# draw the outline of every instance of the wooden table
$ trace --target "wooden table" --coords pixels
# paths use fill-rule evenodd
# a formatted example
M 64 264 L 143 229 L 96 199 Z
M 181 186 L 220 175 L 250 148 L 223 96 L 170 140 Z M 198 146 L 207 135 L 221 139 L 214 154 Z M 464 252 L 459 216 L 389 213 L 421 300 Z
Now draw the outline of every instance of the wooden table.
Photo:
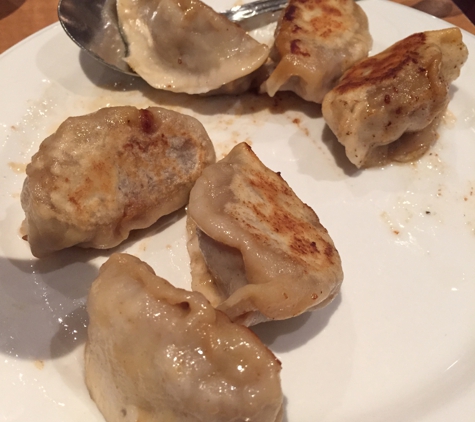
M 23 39 L 37 31 L 57 21 L 57 6 L 58 0 L 0 0 L 0 54 L 4 51 Z M 458 7 L 451 3 L 447 8 L 446 4 L 439 10 L 428 10 L 434 14 L 445 15 L 439 16 L 454 24 L 459 26 L 474 34 L 475 34 L 475 27 L 460 10 Z M 448 0 L 393 0 L 399 3 L 417 7 L 421 9 L 434 9 L 434 3 L 447 3 Z M 474 0 L 465 0 L 469 2 Z

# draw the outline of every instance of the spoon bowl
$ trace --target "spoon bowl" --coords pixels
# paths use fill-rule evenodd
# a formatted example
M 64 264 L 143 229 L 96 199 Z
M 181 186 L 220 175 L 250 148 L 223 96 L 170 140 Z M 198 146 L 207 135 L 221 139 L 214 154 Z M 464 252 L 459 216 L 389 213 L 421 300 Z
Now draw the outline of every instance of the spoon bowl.
M 116 6 L 116 0 L 60 0 L 58 6 L 58 18 L 63 28 L 69 37 L 80 47 L 95 58 L 111 68 L 126 74 L 137 76 L 136 74 L 123 59 L 126 55 L 127 49 L 126 45 L 120 33 L 118 22 Z
M 119 28 L 116 5 L 116 0 L 60 0 L 58 6 L 58 18 L 65 32 L 78 46 L 98 60 L 114 70 L 130 75 L 138 76 L 128 65 L 124 59 L 127 53 L 127 46 L 123 39 Z M 286 4 L 288 0 L 260 0 L 235 7 L 222 13 L 230 20 L 236 22 L 242 22 L 264 14 L 272 13 L 282 9 Z

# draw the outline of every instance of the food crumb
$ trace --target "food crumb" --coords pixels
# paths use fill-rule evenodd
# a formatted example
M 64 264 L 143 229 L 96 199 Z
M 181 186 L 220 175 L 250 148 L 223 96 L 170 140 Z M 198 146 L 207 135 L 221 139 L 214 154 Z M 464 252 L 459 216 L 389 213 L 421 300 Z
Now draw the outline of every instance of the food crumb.
M 9 161 L 8 165 L 12 171 L 13 170 L 16 174 L 23 174 L 26 172 L 26 168 L 27 164 L 24 163 L 10 162 Z
M 35 367 L 40 370 L 44 369 L 44 361 L 42 360 L 35 360 L 34 363 Z

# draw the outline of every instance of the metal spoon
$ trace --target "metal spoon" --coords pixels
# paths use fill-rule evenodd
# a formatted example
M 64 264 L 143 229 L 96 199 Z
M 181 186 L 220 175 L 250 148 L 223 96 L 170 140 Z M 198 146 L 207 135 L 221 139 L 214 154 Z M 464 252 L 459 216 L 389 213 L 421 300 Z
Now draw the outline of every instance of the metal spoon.
M 126 55 L 127 49 L 119 29 L 116 5 L 116 0 L 59 0 L 58 9 L 58 15 L 60 23 L 67 34 L 77 45 L 97 59 L 112 68 L 126 74 L 137 76 L 135 72 L 131 69 L 123 59 Z M 261 14 L 275 12 L 283 8 L 289 0 L 260 0 L 234 7 L 222 14 L 232 21 L 236 22 L 245 20 Z

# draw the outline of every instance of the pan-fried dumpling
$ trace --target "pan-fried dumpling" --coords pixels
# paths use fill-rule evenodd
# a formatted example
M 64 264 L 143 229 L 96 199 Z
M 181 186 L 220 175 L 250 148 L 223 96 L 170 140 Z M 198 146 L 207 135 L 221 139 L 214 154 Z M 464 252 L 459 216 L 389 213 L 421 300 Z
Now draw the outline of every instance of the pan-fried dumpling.
M 365 12 L 352 0 L 310 0 L 306 1 L 290 0 L 280 19 L 276 32 L 275 44 L 271 56 L 277 65 L 266 82 L 262 86 L 262 90 L 273 96 L 278 91 L 293 91 L 305 100 L 321 103 L 325 94 L 334 86 L 343 73 L 347 69 L 358 60 L 366 57 L 372 45 L 372 39 L 368 29 L 368 22 Z
M 301 201 L 282 178 L 262 164 L 246 143 L 240 143 L 224 159 L 206 169 L 191 191 L 188 212 L 189 249 L 192 273 L 192 289 L 204 294 L 213 305 L 227 314 L 232 320 L 249 326 L 263 321 L 285 319 L 325 305 L 338 293 L 343 276 L 340 258 L 332 240 L 312 209 Z
M 257 42 L 242 29 L 199 0 L 117 0 L 119 22 L 128 44 L 128 54 L 126 61 L 137 73 L 153 87 L 176 92 L 185 92 L 191 94 L 200 94 L 215 90 L 228 83 L 250 74 L 265 62 L 269 53 L 268 47 Z
M 445 110 L 449 100 L 449 84 L 460 75 L 460 70 L 468 55 L 467 49 L 462 40 L 461 30 L 456 28 L 414 34 L 398 42 L 384 51 L 360 62 L 346 72 L 337 86 L 325 96 L 322 106 L 322 115 L 340 143 L 345 146 L 346 154 L 350 161 L 359 168 L 384 164 L 389 161 L 405 162 L 414 160 L 422 156 L 436 139 L 438 122 Z
M 24 226 L 33 255 L 41 257 L 55 251 L 75 245 L 104 249 L 114 247 L 127 238 L 131 230 L 149 227 L 161 217 L 183 207 L 187 202 L 192 185 L 206 166 L 215 161 L 214 148 L 203 126 L 194 118 L 172 111 L 156 107 L 140 110 L 129 106 L 105 108 L 88 115 L 69 118 L 61 124 L 57 131 L 43 141 L 26 170 L 27 175 L 21 195 L 21 203 L 26 215 Z
M 85 353 L 86 383 L 91 395 L 107 422 L 139 421 L 144 422 L 172 421 L 207 422 L 241 421 L 264 422 L 281 422 L 283 397 L 280 380 L 280 363 L 276 358 L 248 328 L 231 322 L 223 313 L 215 310 L 201 294 L 176 288 L 155 274 L 149 266 L 135 257 L 125 254 L 114 254 L 102 267 L 90 290 L 87 307 L 89 318 L 88 335 Z

